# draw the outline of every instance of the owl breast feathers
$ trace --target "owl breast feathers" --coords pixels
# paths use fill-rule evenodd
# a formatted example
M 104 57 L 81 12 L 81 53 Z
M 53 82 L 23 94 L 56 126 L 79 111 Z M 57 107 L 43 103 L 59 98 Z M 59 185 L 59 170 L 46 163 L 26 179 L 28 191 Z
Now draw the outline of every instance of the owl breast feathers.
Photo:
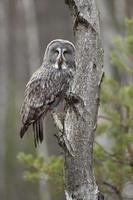
M 43 141 L 43 119 L 49 111 L 50 112 L 62 102 L 71 85 L 71 82 L 75 73 L 75 49 L 72 43 L 68 41 L 64 40 L 53 40 L 48 46 L 45 52 L 44 59 L 42 64 L 40 68 L 34 73 L 29 81 L 26 86 L 24 101 L 22 108 L 21 114 L 22 126 L 20 131 L 20 135 L 22 138 L 29 127 L 32 123 L 33 127 L 35 146 Z

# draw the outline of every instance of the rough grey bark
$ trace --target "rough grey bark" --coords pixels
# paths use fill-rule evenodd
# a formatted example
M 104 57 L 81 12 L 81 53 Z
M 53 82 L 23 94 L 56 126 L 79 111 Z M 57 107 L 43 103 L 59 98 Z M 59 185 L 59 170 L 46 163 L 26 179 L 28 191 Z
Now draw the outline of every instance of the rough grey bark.
M 73 93 L 75 93 L 83 99 L 84 103 L 84 108 L 78 103 L 78 108 L 81 116 L 77 118 L 74 112 L 68 111 L 65 122 L 65 131 L 66 135 L 72 146 L 74 150 L 74 156 L 72 156 L 66 152 L 65 155 L 64 178 L 65 186 L 65 194 L 67 200 L 96 200 L 100 199 L 99 194 L 98 188 L 96 184 L 93 172 L 93 147 L 94 135 L 96 127 L 97 121 L 97 115 L 99 103 L 99 96 L 100 86 L 103 75 L 102 66 L 103 68 L 103 51 L 101 47 L 100 36 L 99 21 L 98 12 L 96 7 L 95 0 L 66 0 L 65 2 L 68 4 L 71 11 L 74 23 L 74 27 L 76 51 L 76 56 L 77 70 L 72 89 Z

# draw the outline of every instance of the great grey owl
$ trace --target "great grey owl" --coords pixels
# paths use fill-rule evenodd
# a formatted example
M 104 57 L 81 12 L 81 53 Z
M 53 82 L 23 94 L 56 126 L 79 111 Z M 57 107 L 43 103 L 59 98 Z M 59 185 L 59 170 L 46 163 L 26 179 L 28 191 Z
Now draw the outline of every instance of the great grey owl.
M 45 117 L 48 112 L 50 112 L 62 102 L 66 95 L 69 89 L 71 84 L 71 80 L 73 79 L 75 72 L 76 68 L 75 59 L 75 48 L 73 44 L 69 41 L 60 39 L 57 39 L 50 42 L 47 47 L 44 56 L 43 62 L 41 66 L 32 76 L 26 86 L 25 93 L 24 102 L 22 108 L 21 114 L 22 126 L 20 132 L 21 139 L 25 133 L 30 125 L 33 125 L 33 129 L 34 135 L 35 146 L 43 141 L 43 117 Z

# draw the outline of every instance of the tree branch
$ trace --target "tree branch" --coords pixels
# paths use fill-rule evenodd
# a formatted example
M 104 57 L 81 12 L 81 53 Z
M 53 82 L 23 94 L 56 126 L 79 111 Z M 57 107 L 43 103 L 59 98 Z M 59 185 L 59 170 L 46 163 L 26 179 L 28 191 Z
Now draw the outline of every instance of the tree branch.
M 54 121 L 55 124 L 58 129 L 57 135 L 56 133 L 55 135 L 58 140 L 58 143 L 64 151 L 72 156 L 74 156 L 74 152 L 72 147 L 70 143 L 65 134 L 64 129 L 64 124 L 62 124 L 62 123 L 58 116 L 54 111 L 52 114 Z
M 119 200 L 122 200 L 123 199 L 120 192 L 117 188 L 118 187 L 116 187 L 110 183 L 109 183 L 105 181 L 104 180 L 102 184 L 105 185 L 115 192 L 116 195 L 118 196 Z
M 108 156 L 108 159 L 112 159 L 114 162 L 124 165 L 131 166 L 130 160 L 129 159 L 125 159 L 124 157 L 124 161 L 117 158 L 117 153 L 115 153 L 111 154 L 110 152 L 106 151 L 102 145 L 95 141 L 95 145 L 96 144 L 101 148 L 104 153 L 105 155 L 106 153 L 106 157 L 103 159 L 107 159 Z

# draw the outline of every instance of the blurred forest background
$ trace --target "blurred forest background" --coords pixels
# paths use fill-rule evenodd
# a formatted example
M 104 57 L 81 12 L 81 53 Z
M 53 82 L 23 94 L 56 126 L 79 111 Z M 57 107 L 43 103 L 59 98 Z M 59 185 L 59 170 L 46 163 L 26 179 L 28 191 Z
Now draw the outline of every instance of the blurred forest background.
M 63 0 L 56 1 L 52 0 L 0 0 L 0 200 L 26 200 L 30 199 L 35 200 L 51 200 L 51 191 L 52 189 L 44 180 L 33 183 L 26 182 L 22 180 L 22 173 L 24 169 L 22 165 L 18 162 L 17 156 L 19 152 L 30 153 L 36 155 L 43 155 L 47 160 L 50 155 L 59 155 L 61 151 L 57 144 L 56 138 L 53 136 L 56 131 L 50 116 L 46 118 L 44 123 L 45 131 L 45 140 L 41 146 L 36 150 L 34 147 L 33 138 L 31 134 L 26 135 L 22 141 L 19 137 L 20 119 L 20 110 L 23 99 L 25 86 L 31 75 L 41 64 L 46 46 L 50 41 L 56 38 L 64 38 L 73 41 L 72 25 L 72 21 L 69 10 Z M 110 65 L 110 52 L 112 48 L 112 41 L 115 36 L 124 34 L 124 23 L 125 17 L 129 18 L 133 17 L 133 0 L 97 0 L 98 7 L 100 11 L 101 21 L 101 29 L 102 41 L 104 49 L 104 68 L 106 73 L 113 76 L 114 72 Z M 111 145 L 106 137 L 99 136 L 98 141 L 107 148 Z M 59 199 L 63 199 L 61 195 Z

